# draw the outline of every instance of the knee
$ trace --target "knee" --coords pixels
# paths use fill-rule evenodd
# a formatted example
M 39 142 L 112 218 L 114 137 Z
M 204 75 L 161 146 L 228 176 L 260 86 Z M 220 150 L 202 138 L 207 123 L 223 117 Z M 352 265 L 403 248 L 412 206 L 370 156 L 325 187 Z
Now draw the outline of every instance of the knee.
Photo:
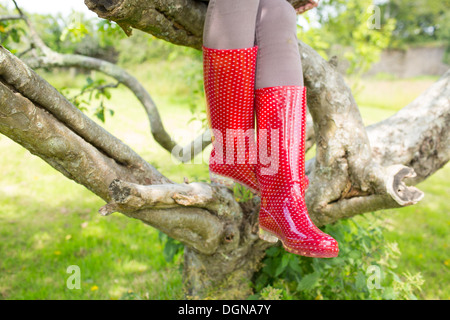
M 260 0 L 261 20 L 262 24 L 266 22 L 276 25 L 283 22 L 296 24 L 296 12 L 292 5 L 288 1 L 284 0 Z

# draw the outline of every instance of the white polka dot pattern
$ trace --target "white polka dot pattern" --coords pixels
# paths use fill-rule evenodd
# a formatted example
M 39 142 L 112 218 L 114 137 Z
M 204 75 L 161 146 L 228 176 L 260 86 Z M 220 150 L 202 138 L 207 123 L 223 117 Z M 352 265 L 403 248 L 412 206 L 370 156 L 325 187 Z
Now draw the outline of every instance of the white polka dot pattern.
M 254 132 L 254 89 L 256 58 L 258 47 L 235 49 L 215 49 L 203 47 L 204 83 L 209 124 L 212 131 L 213 149 L 210 156 L 209 169 L 212 174 L 230 178 L 246 186 L 255 192 L 259 190 L 255 173 L 256 155 L 256 148 Z
M 257 161 L 254 133 L 254 84 L 256 61 L 258 47 L 239 49 L 216 49 L 203 47 L 204 84 L 207 106 L 208 121 L 213 134 L 213 149 L 211 153 L 209 168 L 211 175 L 211 180 L 224 184 L 230 184 L 225 179 L 221 180 L 219 176 L 230 178 L 249 188 L 256 193 L 260 193 L 256 176 L 255 165 Z M 310 182 L 305 174 L 302 180 L 304 192 Z
M 304 198 L 305 185 L 304 181 L 306 108 L 306 88 L 297 86 L 282 86 L 257 89 L 255 101 L 258 131 L 258 155 L 270 155 L 277 163 L 264 164 L 259 160 L 256 169 L 261 195 L 261 207 L 259 216 L 260 236 L 267 241 L 280 239 L 287 251 L 304 256 L 326 258 L 336 257 L 339 251 L 338 244 L 334 239 L 317 228 L 312 222 L 308 214 Z M 267 130 L 267 139 L 262 139 L 261 133 Z

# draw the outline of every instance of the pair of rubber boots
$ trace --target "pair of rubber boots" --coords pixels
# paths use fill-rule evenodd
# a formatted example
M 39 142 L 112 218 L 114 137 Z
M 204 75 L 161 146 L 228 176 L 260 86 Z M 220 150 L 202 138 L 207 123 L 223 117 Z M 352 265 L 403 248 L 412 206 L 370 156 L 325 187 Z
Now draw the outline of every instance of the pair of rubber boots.
M 299 86 L 283 86 L 255 89 L 255 70 L 258 47 L 222 50 L 203 47 L 204 83 L 209 124 L 212 131 L 213 148 L 211 153 L 209 167 L 212 181 L 224 184 L 231 179 L 249 188 L 261 196 L 261 206 L 259 216 L 259 236 L 266 241 L 274 242 L 281 240 L 285 249 L 292 253 L 304 256 L 325 258 L 336 257 L 339 251 L 337 242 L 314 225 L 309 217 L 304 198 L 305 192 L 308 186 L 308 180 L 305 173 L 306 88 Z M 255 112 L 258 132 L 255 143 Z

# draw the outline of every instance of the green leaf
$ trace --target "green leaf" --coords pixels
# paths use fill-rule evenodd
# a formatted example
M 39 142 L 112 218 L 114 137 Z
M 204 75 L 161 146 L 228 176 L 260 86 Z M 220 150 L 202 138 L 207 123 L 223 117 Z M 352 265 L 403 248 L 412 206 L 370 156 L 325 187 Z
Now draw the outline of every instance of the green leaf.
M 105 97 L 109 100 L 111 98 L 111 94 L 108 90 L 104 89 L 106 90 L 103 90 L 103 93 Z
M 266 255 L 269 257 L 273 257 L 277 256 L 280 252 L 280 251 L 278 247 L 272 247 L 267 250 L 266 251 Z
M 275 277 L 279 276 L 286 268 L 289 262 L 289 256 L 288 254 L 284 254 L 282 257 L 281 262 L 278 266 L 275 272 Z
M 396 295 L 397 296 L 393 288 L 388 288 L 384 289 L 382 296 L 383 299 L 388 300 L 392 300 L 396 299 Z
M 290 268 L 294 271 L 301 274 L 302 270 L 300 266 L 299 260 L 296 257 L 295 259 L 291 259 L 289 262 L 289 268 Z
M 101 105 L 97 110 L 95 114 L 95 115 L 98 119 L 104 123 L 105 122 L 105 118 L 104 107 Z
M 366 277 L 364 273 L 360 271 L 359 270 L 356 276 L 356 280 L 355 284 L 357 289 L 360 290 L 362 290 L 367 287 L 367 281 Z
M 302 278 L 298 284 L 297 289 L 299 291 L 305 290 L 306 291 L 310 290 L 315 287 L 318 283 L 319 279 L 319 274 L 317 273 L 312 273 L 302 277 Z

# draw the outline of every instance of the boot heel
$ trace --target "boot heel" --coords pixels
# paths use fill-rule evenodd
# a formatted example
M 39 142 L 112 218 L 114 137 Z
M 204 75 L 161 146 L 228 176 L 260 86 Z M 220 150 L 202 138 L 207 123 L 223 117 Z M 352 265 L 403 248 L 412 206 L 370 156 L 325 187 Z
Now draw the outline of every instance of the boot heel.
M 260 239 L 261 239 L 268 242 L 274 243 L 278 242 L 279 239 L 278 238 L 274 236 L 270 233 L 266 231 L 261 228 L 259 228 L 259 235 Z

